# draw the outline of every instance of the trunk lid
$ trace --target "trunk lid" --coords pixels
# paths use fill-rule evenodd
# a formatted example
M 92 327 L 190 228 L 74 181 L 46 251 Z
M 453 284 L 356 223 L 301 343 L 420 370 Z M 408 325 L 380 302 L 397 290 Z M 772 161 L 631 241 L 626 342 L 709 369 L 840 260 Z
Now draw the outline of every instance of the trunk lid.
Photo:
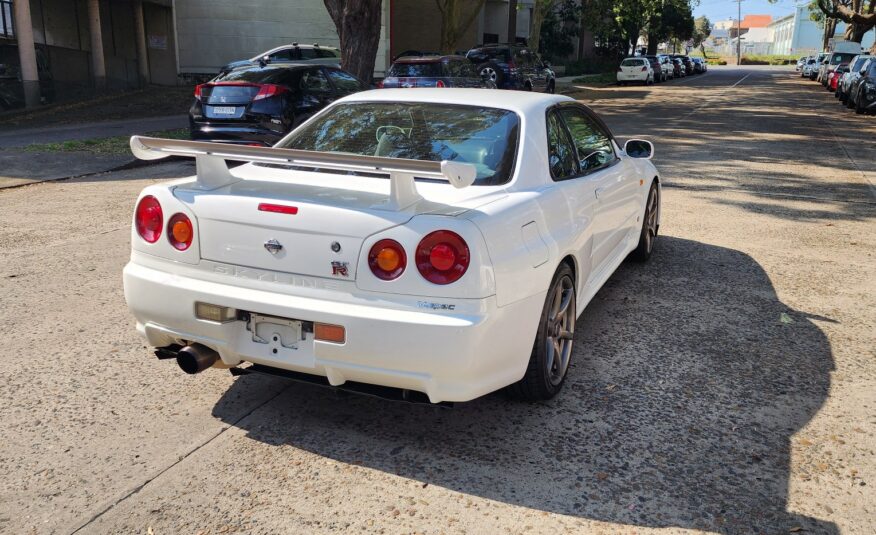
M 266 168 L 262 166 L 248 166 L 250 178 L 209 192 L 178 186 L 173 194 L 188 205 L 197 219 L 201 259 L 240 266 L 308 276 L 356 280 L 356 269 L 363 242 L 368 236 L 405 223 L 417 214 L 428 213 L 454 216 L 464 212 L 473 204 L 478 205 L 496 198 L 493 194 L 479 201 L 474 199 L 461 203 L 420 201 L 415 210 L 391 211 L 374 208 L 387 199 L 388 182 L 361 177 L 327 176 L 323 173 L 295 172 L 295 178 L 304 177 L 303 181 L 271 180 L 279 172 L 288 175 L 291 171 Z M 432 184 L 450 190 L 452 186 Z

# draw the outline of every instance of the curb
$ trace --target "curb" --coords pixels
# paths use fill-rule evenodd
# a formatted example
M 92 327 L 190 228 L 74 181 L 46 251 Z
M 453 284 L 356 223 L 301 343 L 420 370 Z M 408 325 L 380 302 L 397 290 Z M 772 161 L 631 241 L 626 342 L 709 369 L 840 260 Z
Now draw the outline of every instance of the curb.
M 101 174 L 121 171 L 146 167 L 174 161 L 181 161 L 189 159 L 181 156 L 170 156 L 157 160 L 143 160 L 133 159 L 120 165 L 104 170 L 63 177 L 41 180 L 37 180 L 20 184 L 15 184 L 7 186 L 0 186 L 0 191 L 36 185 L 38 184 L 58 182 L 79 178 L 99 175 Z

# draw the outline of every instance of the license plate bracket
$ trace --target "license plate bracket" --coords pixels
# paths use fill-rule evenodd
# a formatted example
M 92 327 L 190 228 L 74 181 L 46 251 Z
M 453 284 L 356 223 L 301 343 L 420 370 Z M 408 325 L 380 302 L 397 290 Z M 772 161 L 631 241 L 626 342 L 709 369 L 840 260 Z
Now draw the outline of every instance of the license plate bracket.
M 251 333 L 253 342 L 269 345 L 274 348 L 284 348 L 297 350 L 299 343 L 305 339 L 301 321 L 289 319 L 250 313 L 247 328 Z

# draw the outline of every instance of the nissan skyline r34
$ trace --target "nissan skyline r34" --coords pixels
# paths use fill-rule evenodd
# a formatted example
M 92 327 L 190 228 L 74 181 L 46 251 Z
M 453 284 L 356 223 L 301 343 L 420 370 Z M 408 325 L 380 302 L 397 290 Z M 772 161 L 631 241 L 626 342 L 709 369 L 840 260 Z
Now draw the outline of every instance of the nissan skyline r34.
M 130 146 L 138 158 L 157 159 L 172 155 L 195 157 L 197 176 L 145 187 L 137 200 L 133 219 L 131 259 L 124 270 L 125 297 L 139 330 L 160 357 L 175 358 L 184 371 L 194 374 L 210 367 L 265 370 L 302 376 L 334 386 L 361 384 L 418 394 L 432 403 L 469 400 L 503 388 L 526 400 L 550 399 L 561 390 L 572 358 L 576 319 L 608 278 L 628 256 L 644 262 L 652 253 L 660 222 L 660 184 L 650 141 L 629 140 L 622 148 L 591 109 L 565 96 L 494 90 L 492 89 L 387 89 L 357 93 L 334 102 L 271 147 L 232 146 L 202 142 L 133 137 Z M 248 162 L 230 169 L 226 161 Z

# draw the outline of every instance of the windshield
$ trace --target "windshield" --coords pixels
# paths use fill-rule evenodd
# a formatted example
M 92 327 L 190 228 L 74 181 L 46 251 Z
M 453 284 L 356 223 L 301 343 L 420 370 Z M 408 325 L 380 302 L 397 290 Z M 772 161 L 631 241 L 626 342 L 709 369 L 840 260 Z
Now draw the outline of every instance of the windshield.
M 850 61 L 857 54 L 841 53 L 834 53 L 831 58 L 830 63 L 832 65 L 837 65 L 841 63 L 845 63 Z
M 331 108 L 311 122 L 297 129 L 278 145 L 283 148 L 432 161 L 446 160 L 472 164 L 477 168 L 476 185 L 496 185 L 508 182 L 513 172 L 518 139 L 519 121 L 515 113 L 499 109 L 435 103 L 401 103 L 362 102 L 342 104 Z

